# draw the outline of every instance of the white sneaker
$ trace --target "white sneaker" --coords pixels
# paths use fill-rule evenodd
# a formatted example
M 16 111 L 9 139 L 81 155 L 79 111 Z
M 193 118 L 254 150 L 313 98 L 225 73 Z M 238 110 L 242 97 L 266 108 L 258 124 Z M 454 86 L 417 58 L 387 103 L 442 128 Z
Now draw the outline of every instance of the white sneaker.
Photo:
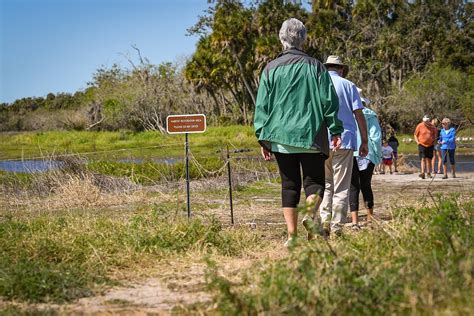
M 298 237 L 294 236 L 289 238 L 285 241 L 284 246 L 286 248 L 293 248 L 296 244 L 297 238 Z

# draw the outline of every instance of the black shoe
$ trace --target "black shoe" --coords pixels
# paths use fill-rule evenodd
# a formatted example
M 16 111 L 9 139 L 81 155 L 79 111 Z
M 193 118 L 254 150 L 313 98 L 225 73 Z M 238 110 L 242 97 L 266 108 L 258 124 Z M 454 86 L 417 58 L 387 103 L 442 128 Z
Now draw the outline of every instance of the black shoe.
M 420 173 L 419 176 L 421 179 L 425 179 L 425 174 L 424 173 Z
M 357 231 L 361 230 L 361 227 L 358 225 L 360 224 L 354 223 L 351 224 L 351 228 L 353 231 Z
M 448 179 L 448 177 L 449 176 L 445 175 L 441 178 L 444 179 Z
M 328 239 L 330 235 L 330 222 L 324 222 L 322 226 L 322 230 L 321 234 L 324 239 Z

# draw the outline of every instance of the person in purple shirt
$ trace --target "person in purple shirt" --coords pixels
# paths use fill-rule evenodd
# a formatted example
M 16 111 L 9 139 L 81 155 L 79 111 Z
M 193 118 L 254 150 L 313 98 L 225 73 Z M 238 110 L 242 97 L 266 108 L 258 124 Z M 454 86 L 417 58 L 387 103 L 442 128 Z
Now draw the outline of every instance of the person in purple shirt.
M 341 135 L 341 145 L 340 149 L 332 150 L 329 157 L 325 163 L 325 190 L 323 200 L 320 207 L 320 213 L 324 238 L 329 236 L 331 231 L 337 235 L 342 234 L 342 227 L 345 222 L 347 214 L 349 201 L 349 192 L 351 181 L 353 162 L 353 152 L 359 150 L 359 156 L 364 157 L 368 155 L 368 143 L 366 122 L 362 111 L 364 107 L 355 84 L 344 78 L 348 72 L 348 66 L 344 64 L 339 56 L 329 56 L 325 64 L 329 72 L 339 99 L 339 104 L 338 119 L 343 122 L 344 131 Z M 359 128 L 361 139 L 361 143 L 359 148 L 357 148 L 357 125 Z
M 442 127 L 439 138 L 439 142 L 442 156 L 444 174 L 443 179 L 448 179 L 447 172 L 447 158 L 449 157 L 452 173 L 452 177 L 456 179 L 455 164 L 455 159 L 456 137 L 456 132 L 454 128 L 450 126 L 451 122 L 449 118 L 443 118 L 441 123 Z

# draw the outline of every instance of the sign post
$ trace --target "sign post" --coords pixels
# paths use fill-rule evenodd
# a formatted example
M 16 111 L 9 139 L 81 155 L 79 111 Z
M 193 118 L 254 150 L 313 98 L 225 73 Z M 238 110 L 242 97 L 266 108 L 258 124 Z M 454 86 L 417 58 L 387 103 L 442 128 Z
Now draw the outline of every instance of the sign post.
M 186 181 L 187 205 L 187 209 L 188 219 L 191 215 L 190 200 L 190 190 L 189 167 L 189 148 L 188 133 L 201 133 L 205 132 L 206 128 L 206 118 L 204 114 L 189 114 L 187 115 L 169 115 L 167 118 L 167 132 L 170 134 L 185 134 L 185 159 Z

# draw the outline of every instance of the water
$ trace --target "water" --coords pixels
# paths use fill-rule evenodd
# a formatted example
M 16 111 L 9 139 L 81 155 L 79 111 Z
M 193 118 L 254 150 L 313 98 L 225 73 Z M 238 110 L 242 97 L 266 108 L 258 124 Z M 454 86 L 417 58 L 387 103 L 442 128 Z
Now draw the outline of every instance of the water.
M 472 155 L 456 155 L 455 158 L 456 166 L 456 170 L 460 172 L 474 172 L 474 156 Z M 418 156 L 419 155 L 405 155 L 406 159 L 405 162 L 417 168 L 420 168 L 420 160 Z M 448 164 L 450 164 L 449 159 L 448 157 Z M 436 160 L 436 164 L 438 164 L 438 160 Z
M 40 172 L 57 169 L 61 167 L 64 163 L 60 161 L 48 160 L 24 160 L 20 161 L 18 160 L 10 161 L 6 160 L 4 161 L 0 161 L 0 170 L 4 171 L 25 173 Z M 182 158 L 164 158 L 146 159 L 133 158 L 131 159 L 126 159 L 116 160 L 119 162 L 131 163 L 140 164 L 146 161 L 151 161 L 159 163 L 174 164 L 182 160 Z
M 59 161 L 45 160 L 24 160 L 22 161 L 0 161 L 0 170 L 12 172 L 30 173 L 35 172 L 42 172 L 53 169 L 56 169 L 62 166 L 63 163 Z
M 21 161 L 0 161 L 0 170 L 11 172 L 20 172 L 25 173 L 38 172 L 42 172 L 53 169 L 56 169 L 62 166 L 63 162 L 59 161 L 43 160 L 25 160 Z M 457 170 L 461 172 L 465 171 L 468 172 L 474 172 L 474 155 L 456 155 Z M 183 160 L 183 158 L 157 158 L 151 159 L 132 158 L 128 159 L 122 159 L 117 162 L 122 162 L 140 164 L 146 161 L 153 161 L 159 163 L 174 164 Z M 406 159 L 406 163 L 418 168 L 420 167 L 420 161 L 417 155 L 405 155 Z

